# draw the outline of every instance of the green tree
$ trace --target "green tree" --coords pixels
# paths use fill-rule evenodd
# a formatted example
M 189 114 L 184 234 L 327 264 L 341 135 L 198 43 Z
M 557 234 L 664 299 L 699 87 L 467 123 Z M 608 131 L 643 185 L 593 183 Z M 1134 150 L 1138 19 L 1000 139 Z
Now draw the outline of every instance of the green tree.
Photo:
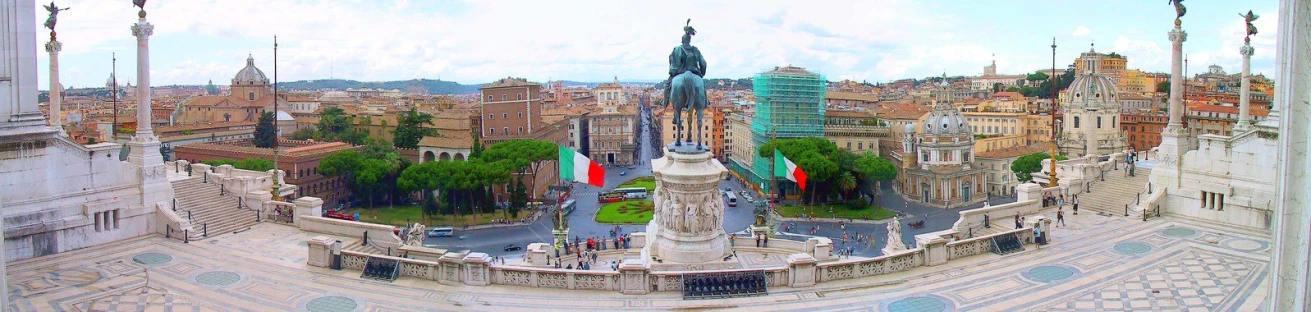
M 397 125 L 394 131 L 394 137 L 393 142 L 395 147 L 402 148 L 416 149 L 420 140 L 424 137 L 437 135 L 437 130 L 423 127 L 432 124 L 433 116 L 427 113 L 419 112 L 412 107 L 409 112 L 401 113 L 398 117 Z
M 852 175 L 850 171 L 842 172 L 836 180 L 837 185 L 844 193 L 849 192 L 853 190 L 857 187 L 857 182 L 856 178 Z
M 1001 92 L 1003 85 L 1002 83 L 994 83 L 992 87 L 993 93 Z
M 338 107 L 328 107 L 323 110 L 320 115 L 320 120 L 317 125 L 317 129 L 322 135 L 325 140 L 330 140 L 335 139 L 338 134 L 348 131 L 352 128 L 346 115 L 344 110 Z
M 277 134 L 276 126 L 274 123 L 276 118 L 273 112 L 262 112 L 259 118 L 254 134 L 253 143 L 256 147 L 263 148 L 272 148 L 276 142 Z
M 293 133 L 292 132 L 291 138 L 297 140 L 304 140 L 319 139 L 320 133 L 314 128 L 309 127 L 305 127 L 297 130 Z
M 830 190 L 827 186 L 832 184 L 831 179 L 835 178 L 840 169 L 838 164 L 829 158 L 838 148 L 832 142 L 822 138 L 809 137 L 805 138 L 774 139 L 759 147 L 757 152 L 762 157 L 773 158 L 775 149 L 798 165 L 808 176 L 806 188 L 802 195 L 806 202 L 815 202 L 820 199 L 825 190 Z M 773 161 L 782 161 L 775 158 Z
M 531 177 L 529 184 L 529 190 L 536 190 L 537 175 L 545 164 L 551 161 L 556 161 L 558 157 L 558 148 L 554 143 L 541 140 L 508 140 L 494 144 L 487 150 L 479 153 L 479 158 L 487 162 L 505 161 L 510 171 L 517 174 L 526 174 Z M 536 198 L 536 194 L 529 194 L 529 198 Z
M 1044 81 L 1049 80 L 1050 76 L 1040 71 L 1034 71 L 1036 72 L 1030 74 L 1026 76 L 1025 80 L 1032 81 Z
M 1018 92 L 1022 90 L 1021 88 L 1013 86 L 1009 87 L 1004 91 L 1011 92 Z
M 213 159 L 209 160 L 204 160 L 199 163 L 208 165 L 213 167 L 217 167 L 223 165 L 233 165 L 235 168 L 236 161 L 231 159 Z
M 1042 170 L 1042 163 L 1043 161 L 1051 158 L 1050 154 L 1039 152 L 1022 156 L 1012 162 L 1011 169 L 1015 174 L 1018 181 L 1028 182 L 1032 181 L 1032 173 Z M 1062 155 L 1057 155 L 1056 157 L 1057 161 L 1069 159 Z
M 259 171 L 263 172 L 266 171 L 271 170 L 275 167 L 272 162 L 264 159 L 256 158 L 248 158 L 234 163 L 233 167 L 240 169 L 255 171 Z
M 1156 92 L 1159 93 L 1169 93 L 1171 88 L 1169 83 L 1168 81 L 1166 82 L 1158 83 L 1156 87 Z

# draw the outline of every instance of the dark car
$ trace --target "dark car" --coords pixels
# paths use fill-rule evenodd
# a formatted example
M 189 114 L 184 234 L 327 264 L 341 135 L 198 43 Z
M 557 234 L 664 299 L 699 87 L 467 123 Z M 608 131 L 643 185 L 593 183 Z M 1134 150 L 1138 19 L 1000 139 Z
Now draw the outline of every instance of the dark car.
M 503 249 L 508 252 L 511 251 L 515 251 L 522 250 L 522 247 L 520 246 L 515 245 L 511 244 L 504 247 Z

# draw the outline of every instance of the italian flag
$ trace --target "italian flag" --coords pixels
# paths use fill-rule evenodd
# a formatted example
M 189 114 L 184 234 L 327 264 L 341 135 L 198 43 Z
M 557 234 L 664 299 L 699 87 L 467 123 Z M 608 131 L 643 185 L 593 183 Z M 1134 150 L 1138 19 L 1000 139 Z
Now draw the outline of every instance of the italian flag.
M 778 150 L 775 150 L 774 160 L 774 175 L 777 177 L 784 177 L 791 181 L 796 182 L 801 190 L 804 191 L 806 186 L 807 176 L 803 170 L 793 162 L 784 157 Z
M 559 148 L 559 162 L 561 179 L 564 180 L 582 182 L 599 187 L 603 187 L 604 183 L 604 169 L 597 163 L 591 160 L 585 156 L 572 149 L 561 146 Z

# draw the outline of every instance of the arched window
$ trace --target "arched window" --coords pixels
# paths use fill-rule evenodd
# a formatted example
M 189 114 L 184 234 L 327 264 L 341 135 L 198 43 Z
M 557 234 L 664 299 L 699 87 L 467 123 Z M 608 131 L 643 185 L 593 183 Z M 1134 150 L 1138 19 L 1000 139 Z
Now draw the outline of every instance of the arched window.
M 1074 124 L 1074 128 L 1079 128 L 1080 126 L 1080 119 L 1078 116 L 1074 116 L 1073 118 Z
M 1098 116 L 1096 120 L 1097 120 L 1097 127 L 1098 129 L 1102 128 L 1102 120 L 1101 116 Z
M 510 134 L 509 129 L 508 127 L 503 127 L 503 131 L 504 135 L 508 135 Z
M 493 128 L 489 128 L 488 131 L 489 131 L 489 135 L 495 135 L 495 129 Z

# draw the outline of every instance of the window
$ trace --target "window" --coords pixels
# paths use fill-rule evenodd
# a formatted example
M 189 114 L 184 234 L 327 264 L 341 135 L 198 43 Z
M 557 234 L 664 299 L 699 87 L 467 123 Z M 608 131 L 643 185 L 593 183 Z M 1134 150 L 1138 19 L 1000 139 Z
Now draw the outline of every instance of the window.
M 488 131 L 489 131 L 489 135 L 495 135 L 495 129 L 493 128 L 489 128 Z
M 503 119 L 508 119 L 508 113 L 503 113 Z
M 1074 124 L 1074 128 L 1079 128 L 1080 124 L 1080 119 L 1078 116 L 1074 116 L 1073 118 Z
M 851 142 L 847 141 L 849 142 L 846 142 L 846 147 L 849 151 L 851 148 Z
M 1201 203 L 1203 208 L 1212 209 L 1220 211 L 1223 211 L 1224 199 L 1225 195 L 1220 193 L 1201 191 Z
M 493 96 L 491 95 L 487 95 L 486 97 L 486 101 L 491 102 L 489 101 L 493 101 Z
M 494 114 L 488 114 L 488 119 L 494 119 Z
M 864 146 L 863 142 L 858 142 L 857 147 L 858 150 L 863 150 Z
M 520 117 L 521 119 L 523 118 L 523 114 L 522 112 L 518 112 L 517 114 L 519 119 Z
M 1102 128 L 1102 120 L 1101 116 L 1098 116 L 1096 120 L 1097 120 L 1097 128 Z
M 508 101 L 508 94 L 502 94 L 501 100 L 504 101 Z
M 522 93 L 518 93 L 516 97 L 517 100 L 523 100 L 523 95 Z
M 517 131 L 518 131 L 518 134 L 522 134 L 523 132 L 523 128 L 524 127 L 520 126 Z
M 508 127 L 503 127 L 503 135 L 508 135 L 510 134 L 509 129 Z

